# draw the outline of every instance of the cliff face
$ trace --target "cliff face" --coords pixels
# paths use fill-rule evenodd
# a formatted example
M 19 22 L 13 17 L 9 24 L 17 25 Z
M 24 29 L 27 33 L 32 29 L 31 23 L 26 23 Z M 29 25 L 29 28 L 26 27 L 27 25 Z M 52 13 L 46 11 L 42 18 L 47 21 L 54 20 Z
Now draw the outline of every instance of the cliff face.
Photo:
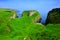
M 46 24 L 51 23 L 55 24 L 60 23 L 60 8 L 57 8 L 53 9 L 50 11 L 49 12 L 46 20 Z
M 41 19 L 39 12 L 35 10 L 27 10 L 22 13 L 22 17 L 28 17 L 32 18 L 33 22 L 40 23 Z

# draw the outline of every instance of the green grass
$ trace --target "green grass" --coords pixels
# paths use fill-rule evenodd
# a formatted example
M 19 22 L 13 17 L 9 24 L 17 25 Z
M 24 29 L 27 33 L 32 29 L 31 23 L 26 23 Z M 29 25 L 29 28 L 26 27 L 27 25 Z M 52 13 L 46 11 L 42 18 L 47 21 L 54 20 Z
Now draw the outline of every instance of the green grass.
M 39 19 L 37 18 L 41 18 L 41 17 L 38 11 L 34 10 L 27 10 L 23 12 L 22 15 L 23 19 L 26 18 L 28 19 L 26 20 L 33 20 L 30 22 L 35 22 Z M 29 12 L 31 12 L 31 11 L 35 12 L 34 15 L 30 16 L 29 17 Z
M 45 26 L 41 24 L 37 24 L 36 21 L 39 19 L 37 18 L 41 18 L 39 14 L 40 13 L 34 10 L 34 12 L 37 12 L 31 16 L 28 16 L 28 12 L 32 10 L 26 11 L 23 12 L 23 16 L 20 18 L 18 18 L 12 19 L 8 21 L 9 17 L 12 15 L 13 15 L 14 12 L 9 13 L 11 12 L 4 12 L 6 11 L 4 10 L 8 11 L 8 10 L 5 9 L 5 10 L 3 8 L 3 10 L 1 8 L 0 10 L 1 10 L 3 11 L 1 11 L 0 12 L 1 17 L 0 15 L 0 22 L 1 20 L 0 25 L 0 39 L 3 40 L 24 40 L 25 37 L 26 39 L 27 40 L 60 40 L 60 24 L 49 24 Z M 12 11 L 11 9 L 10 11 Z M 7 20 L 7 18 L 8 18 L 8 19 Z M 2 24 L 2 22 L 3 22 L 3 23 Z
M 42 40 L 60 40 L 60 24 L 48 24 L 46 27 L 46 31 L 42 33 Z
M 13 14 L 16 12 L 14 10 L 4 9 L 0 9 L 0 24 L 5 22 L 11 19 L 9 18 L 14 15 Z
M 51 35 L 55 35 L 56 37 L 60 37 L 60 24 L 48 24 L 47 26 L 47 30 L 53 34 Z

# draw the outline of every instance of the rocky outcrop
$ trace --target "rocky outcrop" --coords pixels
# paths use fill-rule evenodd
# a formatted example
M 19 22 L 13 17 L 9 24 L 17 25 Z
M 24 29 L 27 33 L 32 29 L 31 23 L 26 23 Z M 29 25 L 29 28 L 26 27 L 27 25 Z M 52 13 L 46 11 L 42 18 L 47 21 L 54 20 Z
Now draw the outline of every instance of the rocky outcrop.
M 16 14 L 12 14 L 14 15 L 9 18 L 12 19 L 13 17 L 13 19 L 17 17 Z
M 50 23 L 55 24 L 60 23 L 60 8 L 57 8 L 53 9 L 50 11 L 49 12 L 46 20 L 46 24 Z
M 13 19 L 18 18 L 17 13 L 16 15 L 16 11 L 11 12 L 13 13 L 10 17 L 10 19 Z
M 27 10 L 22 13 L 22 17 L 31 17 L 33 21 L 33 22 L 40 23 L 41 22 L 41 18 L 39 12 L 35 10 Z
M 29 16 L 33 16 L 31 15 L 35 14 L 35 11 L 31 10 L 27 10 L 23 12 L 22 16 L 26 16 L 24 15 Z
M 30 11 L 29 14 L 29 16 L 31 16 L 36 13 L 34 11 Z
M 4 22 L 8 21 L 17 17 L 16 11 L 11 9 L 8 9 L 0 8 L 0 23 L 4 23 Z

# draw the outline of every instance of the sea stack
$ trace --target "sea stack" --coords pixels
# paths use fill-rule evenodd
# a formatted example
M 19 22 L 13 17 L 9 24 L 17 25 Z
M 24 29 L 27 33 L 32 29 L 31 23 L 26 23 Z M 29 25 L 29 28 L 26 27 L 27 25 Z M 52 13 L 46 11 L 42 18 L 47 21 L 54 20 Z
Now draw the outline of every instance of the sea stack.
M 41 21 L 41 17 L 38 11 L 34 10 L 25 10 L 24 12 L 23 10 L 22 17 L 31 17 L 33 21 L 33 22 L 40 23 Z

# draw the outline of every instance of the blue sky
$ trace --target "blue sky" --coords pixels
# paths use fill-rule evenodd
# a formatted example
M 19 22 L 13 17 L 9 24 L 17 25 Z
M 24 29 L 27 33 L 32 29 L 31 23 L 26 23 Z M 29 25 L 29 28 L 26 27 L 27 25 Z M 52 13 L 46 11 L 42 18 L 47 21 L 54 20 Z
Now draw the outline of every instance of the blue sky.
M 45 21 L 48 11 L 54 8 L 60 8 L 60 0 L 0 0 L 0 8 L 8 8 L 15 9 L 20 11 L 20 13 L 24 10 L 38 10 L 40 13 L 42 18 L 42 22 L 46 22 Z

